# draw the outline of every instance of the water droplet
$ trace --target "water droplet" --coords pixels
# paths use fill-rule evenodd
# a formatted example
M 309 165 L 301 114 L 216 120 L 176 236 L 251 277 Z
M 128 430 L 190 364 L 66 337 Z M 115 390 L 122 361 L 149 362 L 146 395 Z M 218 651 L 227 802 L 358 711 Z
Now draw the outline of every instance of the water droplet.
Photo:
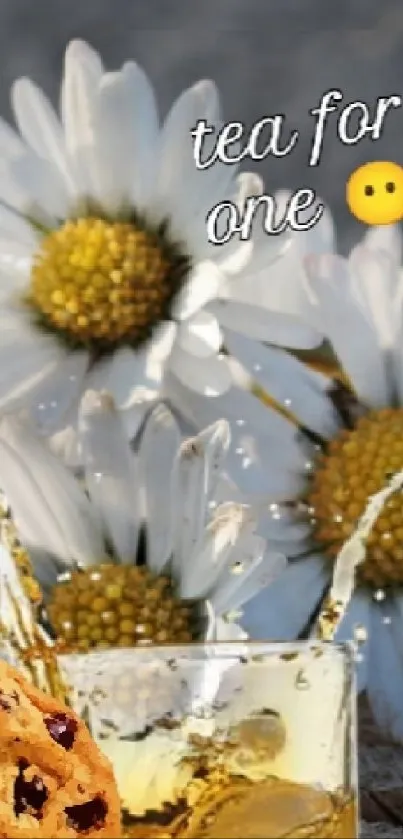
M 271 503 L 269 506 L 269 510 L 272 512 L 276 512 L 278 509 L 278 504 L 276 503 Z
M 386 596 L 385 593 L 385 591 L 381 589 L 378 589 L 378 590 L 374 592 L 373 597 L 376 601 L 380 602 L 384 600 Z
M 54 409 L 57 408 L 58 404 L 59 403 L 55 400 L 52 400 L 50 403 L 50 407 Z
M 235 424 L 239 427 L 241 427 L 245 425 L 245 420 L 243 419 L 237 419 L 235 422 Z
M 253 370 L 256 372 L 261 372 L 262 368 L 263 367 L 259 364 L 257 363 L 253 365 Z
M 310 683 L 305 674 L 303 670 L 299 670 L 297 674 L 294 683 L 297 690 L 309 690 L 310 686 Z
M 100 572 L 95 571 L 90 574 L 90 580 L 96 582 L 101 580 L 102 578 L 102 576 Z
M 363 643 L 367 641 L 368 635 L 366 627 L 362 625 L 356 625 L 354 628 L 354 638 L 355 640 L 358 644 Z
M 384 625 L 390 625 L 392 621 L 391 617 L 389 616 L 385 616 L 382 621 Z
M 69 572 L 65 572 L 58 575 L 57 580 L 58 583 L 65 583 L 70 581 L 71 579 L 71 573 Z
M 292 404 L 292 400 L 290 398 L 286 398 L 285 400 L 284 398 L 284 403 L 285 407 L 290 408 Z
M 237 453 L 235 454 L 243 455 L 244 453 L 244 449 L 242 447 L 238 447 L 239 448 L 236 448 L 235 452 Z
M 244 571 L 244 565 L 245 564 L 240 561 L 236 561 L 231 567 L 231 572 L 235 575 L 239 575 L 243 573 Z

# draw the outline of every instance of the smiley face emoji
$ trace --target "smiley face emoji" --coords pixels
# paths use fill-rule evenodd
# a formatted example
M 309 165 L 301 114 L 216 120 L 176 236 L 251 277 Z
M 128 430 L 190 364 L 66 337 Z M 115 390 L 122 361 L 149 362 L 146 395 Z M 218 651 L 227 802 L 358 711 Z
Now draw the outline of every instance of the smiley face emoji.
M 369 225 L 384 225 L 393 224 L 403 219 L 403 168 L 396 163 L 390 162 L 375 161 L 366 164 L 357 169 L 351 174 L 346 187 L 346 200 L 351 213 L 360 221 Z

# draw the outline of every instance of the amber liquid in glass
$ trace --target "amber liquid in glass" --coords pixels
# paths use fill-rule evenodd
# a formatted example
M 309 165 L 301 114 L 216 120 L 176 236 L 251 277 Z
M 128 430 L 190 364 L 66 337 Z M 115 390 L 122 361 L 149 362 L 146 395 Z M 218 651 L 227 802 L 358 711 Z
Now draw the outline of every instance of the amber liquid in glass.
M 213 774 L 200 779 L 199 794 L 193 789 L 187 802 L 178 802 L 178 811 L 175 815 L 175 807 L 162 813 L 150 812 L 141 818 L 128 818 L 124 836 L 146 839 L 227 839 L 237 839 L 241 836 L 247 839 L 357 839 L 356 805 L 353 800 L 329 794 L 317 788 L 273 778 L 256 783 L 251 783 L 240 777 L 221 779 Z

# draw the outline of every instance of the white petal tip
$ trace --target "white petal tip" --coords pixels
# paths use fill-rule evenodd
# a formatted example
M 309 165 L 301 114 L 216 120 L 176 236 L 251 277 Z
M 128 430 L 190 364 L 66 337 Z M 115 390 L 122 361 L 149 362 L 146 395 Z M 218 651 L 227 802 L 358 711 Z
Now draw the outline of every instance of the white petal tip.
M 172 413 L 167 406 L 163 404 L 158 404 L 152 411 L 149 418 L 148 422 L 152 421 L 155 424 L 161 427 L 173 427 L 176 423 L 175 419 Z
M 228 421 L 224 419 L 219 419 L 211 428 L 213 433 L 213 437 L 221 442 L 224 449 L 228 450 L 231 440 L 231 432 L 230 425 Z
M 20 77 L 13 82 L 11 86 L 11 97 L 13 101 L 17 94 L 18 95 L 21 89 L 28 88 L 32 87 L 32 82 L 29 78 L 24 76 L 25 77 Z
M 81 402 L 81 413 L 85 416 L 92 415 L 96 413 L 103 413 L 107 412 L 111 413 L 116 411 L 116 406 L 112 395 L 107 391 L 103 391 L 87 390 L 83 396 Z
M 68 44 L 66 48 L 65 55 L 65 63 L 66 63 L 84 60 L 90 55 L 98 55 L 87 42 L 81 39 L 72 39 Z
M 191 90 L 199 95 L 207 98 L 213 96 L 218 99 L 218 90 L 216 85 L 214 81 L 210 79 L 202 79 L 194 84 Z
M 261 195 L 264 191 L 264 183 L 263 178 L 256 173 L 250 172 L 241 172 L 237 177 L 237 184 L 241 193 L 246 186 L 247 190 L 248 196 L 257 196 Z
M 257 511 L 248 505 L 230 501 L 221 503 L 214 511 L 211 520 L 210 526 L 213 530 L 217 528 L 226 527 L 231 524 L 234 528 L 234 532 L 238 533 L 245 525 L 257 524 L 258 518 Z
M 66 48 L 66 55 L 75 55 L 76 53 L 80 53 L 84 50 L 90 49 L 89 45 L 84 39 L 76 38 L 71 40 L 68 44 Z

